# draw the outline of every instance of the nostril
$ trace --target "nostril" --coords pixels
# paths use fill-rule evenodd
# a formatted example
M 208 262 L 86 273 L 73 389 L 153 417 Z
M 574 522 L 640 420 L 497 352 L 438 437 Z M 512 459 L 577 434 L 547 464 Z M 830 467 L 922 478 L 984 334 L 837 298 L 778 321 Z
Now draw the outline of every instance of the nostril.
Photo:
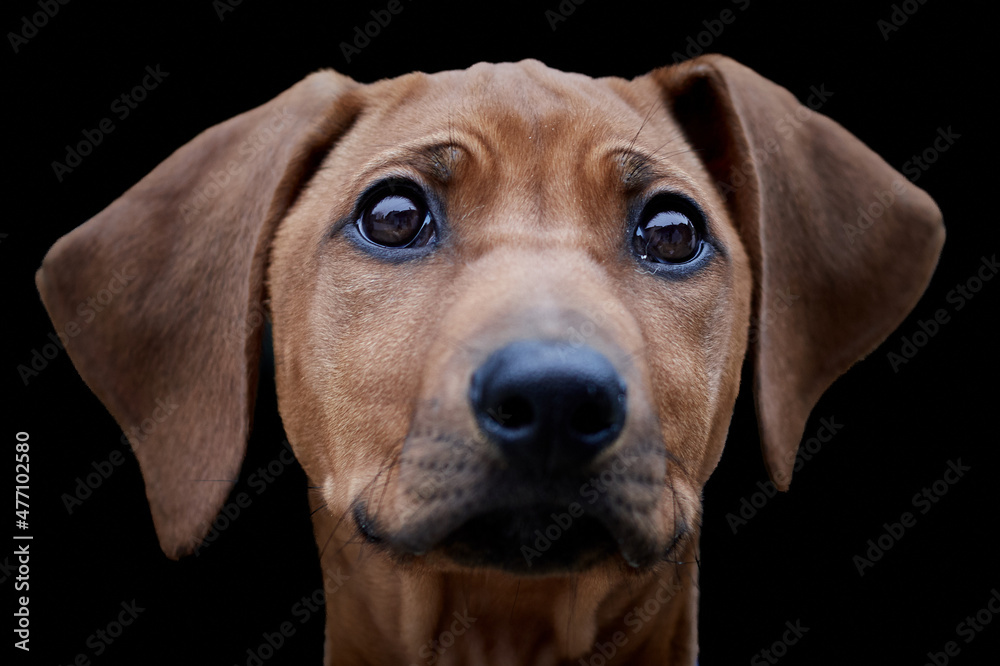
M 598 434 L 610 428 L 616 424 L 614 408 L 607 396 L 598 392 L 596 387 L 588 385 L 587 390 L 588 395 L 581 401 L 570 417 L 568 425 L 570 430 L 578 435 L 587 436 Z
M 523 397 L 515 395 L 501 400 L 493 407 L 489 408 L 487 412 L 492 420 L 503 428 L 514 430 L 531 424 L 535 418 L 535 411 L 530 401 Z

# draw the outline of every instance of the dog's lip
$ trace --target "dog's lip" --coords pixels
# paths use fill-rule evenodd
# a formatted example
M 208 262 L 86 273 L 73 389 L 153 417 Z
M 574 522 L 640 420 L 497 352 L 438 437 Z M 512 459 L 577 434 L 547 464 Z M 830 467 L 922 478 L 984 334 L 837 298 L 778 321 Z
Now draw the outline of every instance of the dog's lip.
M 487 565 L 518 573 L 537 574 L 584 569 L 617 552 L 621 544 L 605 522 L 592 513 L 571 514 L 568 507 L 552 504 L 540 504 L 515 510 L 501 508 L 483 512 L 470 516 L 440 540 L 436 547 L 453 561 L 479 566 Z
M 353 507 L 352 514 L 355 524 L 358 530 L 368 543 L 379 544 L 384 542 L 383 537 L 379 535 L 377 526 L 367 516 L 367 511 L 363 502 L 356 502 Z
M 582 514 L 572 517 L 573 524 L 566 529 L 560 528 L 551 514 L 568 514 L 568 506 L 562 503 L 540 502 L 527 505 L 489 507 L 454 520 L 439 521 L 432 527 L 426 524 L 396 532 L 384 531 L 376 520 L 369 516 L 364 501 L 357 501 L 352 512 L 359 533 L 368 543 L 377 545 L 398 556 L 419 557 L 438 551 L 457 563 L 475 566 L 492 566 L 528 574 L 581 570 L 617 552 L 630 568 L 639 569 L 651 566 L 669 557 L 688 530 L 681 524 L 667 547 L 658 546 L 633 527 L 631 523 L 604 511 L 585 510 Z M 539 525 L 532 524 L 528 540 L 522 539 L 513 544 L 519 559 L 525 554 L 520 547 L 536 548 L 534 528 L 543 532 L 554 524 L 559 527 L 557 538 L 551 543 L 558 543 L 558 548 L 550 553 L 550 547 L 546 547 L 539 560 L 541 567 L 503 566 L 512 564 L 519 565 L 525 560 L 515 560 L 506 553 L 495 562 L 477 556 L 489 549 L 490 539 L 479 541 L 462 537 L 474 536 L 476 530 L 502 524 L 504 520 L 515 521 L 525 513 L 549 517 Z M 581 542 L 582 535 L 597 536 L 596 540 Z

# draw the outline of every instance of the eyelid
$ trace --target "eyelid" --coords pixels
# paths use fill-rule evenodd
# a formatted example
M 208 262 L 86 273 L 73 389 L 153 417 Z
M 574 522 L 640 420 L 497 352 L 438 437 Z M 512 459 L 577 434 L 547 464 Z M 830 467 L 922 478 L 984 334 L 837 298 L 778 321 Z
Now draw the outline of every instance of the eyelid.
M 651 211 L 652 203 L 661 200 L 668 204 L 656 209 L 654 213 L 670 210 L 683 214 L 691 220 L 701 232 L 708 233 L 709 229 L 708 219 L 701 207 L 698 203 L 686 195 L 671 191 L 659 191 L 648 196 L 641 203 L 641 207 L 638 219 L 640 222 L 648 220 L 652 216 L 647 216 L 647 211 Z
M 377 197 L 382 197 L 388 193 L 397 194 L 396 189 L 402 190 L 404 195 L 410 196 L 415 195 L 421 199 L 425 205 L 429 205 L 429 199 L 422 184 L 415 182 L 409 178 L 398 176 L 389 176 L 374 182 L 363 190 L 356 200 L 352 218 L 357 219 L 364 211 L 367 206 L 375 201 Z

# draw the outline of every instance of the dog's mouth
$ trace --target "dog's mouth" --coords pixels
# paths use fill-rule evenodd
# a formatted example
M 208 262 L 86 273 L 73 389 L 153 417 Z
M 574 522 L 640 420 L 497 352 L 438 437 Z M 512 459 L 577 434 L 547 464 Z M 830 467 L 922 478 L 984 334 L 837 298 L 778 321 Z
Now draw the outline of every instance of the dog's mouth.
M 440 551 L 457 563 L 470 566 L 487 566 L 500 568 L 513 573 L 537 575 L 558 572 L 579 571 L 595 565 L 618 551 L 618 542 L 601 521 L 594 516 L 572 512 L 569 507 L 553 505 L 541 505 L 519 510 L 495 510 L 472 517 L 446 536 L 439 544 Z
M 438 456 L 409 457 L 400 466 L 398 485 L 381 493 L 356 497 L 351 508 L 358 535 L 402 564 L 419 561 L 431 566 L 489 568 L 527 576 L 547 576 L 576 573 L 607 565 L 640 572 L 676 555 L 675 548 L 695 517 L 683 510 L 697 504 L 679 495 L 673 483 L 666 482 L 665 459 L 658 449 L 636 450 L 609 459 L 597 468 L 540 482 L 511 467 L 492 467 L 460 461 L 442 472 Z
M 353 514 L 358 531 L 365 540 L 405 560 L 434 552 L 461 566 L 494 568 L 521 575 L 554 575 L 584 571 L 616 556 L 634 569 L 649 566 L 663 558 L 676 545 L 677 539 L 664 551 L 657 549 L 653 543 L 611 516 L 603 516 L 583 511 L 579 504 L 542 503 L 519 507 L 492 508 L 472 515 L 451 529 L 439 530 L 438 535 L 428 539 L 429 529 L 382 532 L 377 521 L 367 514 L 364 502 L 355 503 Z M 678 525 L 679 535 L 687 531 L 683 525 Z

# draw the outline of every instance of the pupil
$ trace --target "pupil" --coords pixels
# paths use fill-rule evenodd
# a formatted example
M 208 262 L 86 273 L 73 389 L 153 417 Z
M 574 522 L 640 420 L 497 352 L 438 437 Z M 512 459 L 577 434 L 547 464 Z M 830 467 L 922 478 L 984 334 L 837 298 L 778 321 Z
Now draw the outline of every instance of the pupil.
M 697 248 L 696 238 L 693 225 L 687 217 L 677 211 L 669 211 L 656 214 L 641 228 L 645 243 L 646 254 L 651 254 L 657 259 L 669 261 L 682 261 L 693 255 Z
M 412 200 L 404 196 L 395 195 L 382 198 L 371 210 L 366 219 L 370 239 L 379 243 L 390 246 L 404 245 L 413 239 L 422 226 L 423 216 L 421 211 Z

